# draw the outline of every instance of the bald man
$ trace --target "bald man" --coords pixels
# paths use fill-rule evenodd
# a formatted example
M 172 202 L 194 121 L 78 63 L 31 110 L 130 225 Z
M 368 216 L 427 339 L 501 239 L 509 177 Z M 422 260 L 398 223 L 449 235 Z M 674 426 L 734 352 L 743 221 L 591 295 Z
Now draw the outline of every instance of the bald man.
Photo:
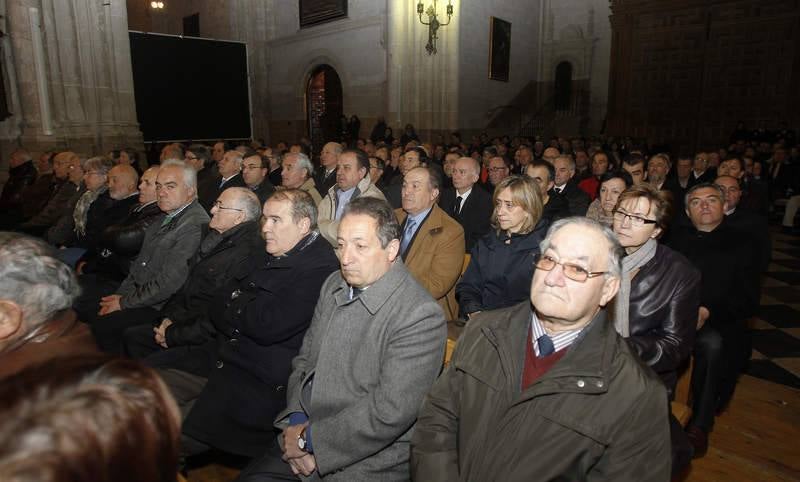
M 130 211 L 138 202 L 138 173 L 131 165 L 120 164 L 113 167 L 107 174 L 107 180 L 108 190 L 100 195 L 91 205 L 88 211 L 85 233 L 79 235 L 76 245 L 92 252 L 96 251 L 103 230 L 107 227 L 122 222 L 127 216 Z

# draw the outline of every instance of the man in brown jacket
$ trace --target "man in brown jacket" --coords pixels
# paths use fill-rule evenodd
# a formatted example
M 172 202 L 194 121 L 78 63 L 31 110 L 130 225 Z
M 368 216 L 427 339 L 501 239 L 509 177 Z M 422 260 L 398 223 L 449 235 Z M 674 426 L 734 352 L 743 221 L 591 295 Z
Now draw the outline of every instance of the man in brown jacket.
M 400 253 L 405 264 L 414 277 L 437 301 L 442 308 L 447 320 L 455 320 L 458 314 L 458 307 L 455 297 L 455 285 L 460 275 L 464 257 L 465 241 L 463 228 L 458 222 L 447 215 L 437 204 L 441 183 L 441 178 L 437 170 L 425 167 L 417 167 L 410 170 L 405 174 L 402 187 L 402 208 L 394 210 L 402 229 Z
M 0 380 L 28 366 L 54 358 L 98 351 L 87 325 L 78 322 L 70 307 L 79 290 L 79 286 L 70 268 L 55 257 L 51 247 L 41 240 L 14 233 L 0 232 Z
M 668 481 L 670 477 L 670 444 L 667 392 L 655 374 L 642 364 L 606 317 L 604 307 L 616 294 L 619 286 L 621 249 L 612 232 L 589 219 L 575 217 L 555 222 L 542 244 L 531 288 L 531 301 L 508 308 L 483 313 L 472 319 L 460 338 L 451 362 L 430 392 L 422 408 L 412 441 L 412 477 L 419 481 L 500 481 L 561 480 Z

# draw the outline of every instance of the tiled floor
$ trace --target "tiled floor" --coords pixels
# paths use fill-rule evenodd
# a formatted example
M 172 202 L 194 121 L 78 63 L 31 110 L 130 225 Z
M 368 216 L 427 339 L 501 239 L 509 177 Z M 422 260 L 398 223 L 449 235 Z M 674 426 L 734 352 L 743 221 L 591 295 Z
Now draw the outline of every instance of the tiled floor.
M 763 279 L 761 304 L 757 317 L 751 325 L 752 330 L 753 352 L 748 374 L 766 380 L 783 384 L 796 389 L 800 389 L 800 237 L 787 235 L 773 231 L 773 258 Z

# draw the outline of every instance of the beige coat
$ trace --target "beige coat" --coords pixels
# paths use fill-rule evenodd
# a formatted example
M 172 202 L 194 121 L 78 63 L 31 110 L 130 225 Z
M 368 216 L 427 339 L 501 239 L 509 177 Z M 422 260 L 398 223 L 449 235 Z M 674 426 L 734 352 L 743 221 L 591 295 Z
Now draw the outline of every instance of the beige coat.
M 299 188 L 299 189 L 308 193 L 312 198 L 315 204 L 319 205 L 322 200 L 322 198 L 315 186 L 315 183 L 312 177 L 309 177 Z
M 418 229 L 403 261 L 415 278 L 437 301 L 442 308 L 447 320 L 457 319 L 458 307 L 455 296 L 455 287 L 460 275 L 464 260 L 465 237 L 463 227 L 435 204 L 428 217 Z M 407 214 L 401 209 L 396 209 L 395 213 L 400 223 L 404 225 Z
M 336 194 L 337 186 L 333 185 L 329 190 L 326 196 L 318 205 L 319 210 L 318 217 L 318 225 L 320 233 L 333 245 L 336 246 L 337 233 L 338 229 L 339 221 L 335 219 L 338 199 Z M 360 197 L 370 197 L 385 200 L 385 195 L 372 183 L 368 174 L 358 183 L 350 200 Z

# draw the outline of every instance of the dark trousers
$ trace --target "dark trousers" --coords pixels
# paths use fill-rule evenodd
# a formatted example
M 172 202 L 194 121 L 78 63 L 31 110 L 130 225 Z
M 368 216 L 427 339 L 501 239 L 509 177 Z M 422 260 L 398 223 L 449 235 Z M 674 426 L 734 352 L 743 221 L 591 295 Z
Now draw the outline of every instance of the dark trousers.
M 90 323 L 92 331 L 99 347 L 107 353 L 120 354 L 124 354 L 124 334 L 127 329 L 133 326 L 140 325 L 152 326 L 154 322 L 158 319 L 160 312 L 150 307 L 145 307 L 141 308 L 131 308 L 125 309 L 101 316 L 97 316 Z
M 113 294 L 119 287 L 121 283 L 119 281 L 110 279 L 94 274 L 84 274 L 78 278 L 81 289 L 81 294 L 73 304 L 79 320 L 91 324 L 98 318 L 97 314 L 100 308 L 99 303 L 102 297 Z
M 691 387 L 693 402 L 693 417 L 690 423 L 708 433 L 713 426 L 716 411 L 727 404 L 732 397 L 740 374 L 750 356 L 744 354 L 747 345 L 743 322 L 713 325 L 707 322 L 696 334 L 694 351 L 695 360 L 691 382 Z
M 252 461 L 239 475 L 235 482 L 258 482 L 281 481 L 297 481 L 301 479 L 298 476 L 294 475 L 288 463 L 282 460 L 282 451 L 276 439 L 269 446 L 263 456 Z
M 162 379 L 170 390 L 177 403 L 182 416 L 184 420 L 191 410 L 196 400 L 202 392 L 207 382 L 206 378 L 202 377 L 179 370 L 171 369 L 159 369 L 158 372 Z M 181 436 L 181 459 L 209 451 L 211 447 L 203 442 L 183 434 Z
M 160 317 L 157 317 L 153 324 L 147 325 L 139 325 L 128 328 L 124 331 L 124 341 L 125 353 L 130 357 L 136 359 L 143 359 L 151 355 L 162 351 L 165 349 L 155 342 L 155 333 L 153 328 Z

